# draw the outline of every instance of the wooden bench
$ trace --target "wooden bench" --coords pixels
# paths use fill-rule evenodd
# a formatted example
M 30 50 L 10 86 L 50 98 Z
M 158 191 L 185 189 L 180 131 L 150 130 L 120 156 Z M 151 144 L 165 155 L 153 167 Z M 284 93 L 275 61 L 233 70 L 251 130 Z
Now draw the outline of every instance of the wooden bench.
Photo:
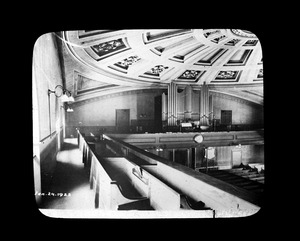
M 151 210 L 180 210 L 181 206 L 181 195 L 167 185 L 139 166 L 123 157 L 104 157 L 99 162 L 95 156 L 92 159 L 90 180 L 91 184 L 91 188 L 95 190 L 95 197 L 96 207 L 111 210 L 117 210 L 125 208 L 125 207 L 134 209 L 139 208 Z M 138 207 L 142 202 L 144 207 Z M 149 202 L 148 202 L 144 199 L 149 199 Z M 144 206 L 149 204 L 148 208 Z

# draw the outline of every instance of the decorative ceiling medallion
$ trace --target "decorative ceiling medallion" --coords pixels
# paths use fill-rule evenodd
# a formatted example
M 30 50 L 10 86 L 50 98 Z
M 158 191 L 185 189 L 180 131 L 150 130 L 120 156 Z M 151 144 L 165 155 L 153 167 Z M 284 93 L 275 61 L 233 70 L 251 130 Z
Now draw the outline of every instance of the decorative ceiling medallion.
M 253 80 L 255 81 L 259 81 L 263 80 L 263 69 L 259 69 L 257 74 L 256 79 Z
M 242 46 L 256 46 L 256 45 L 258 42 L 258 40 L 250 40 L 246 41 L 246 43 Z
M 118 38 L 120 39 L 112 40 L 97 44 L 85 49 L 88 54 L 96 60 L 98 61 L 108 57 L 124 51 L 130 49 L 130 48 L 127 43 L 126 38 L 122 39 L 123 38 Z M 92 54 L 90 50 L 92 50 L 93 53 Z M 95 55 L 96 53 L 96 57 Z
M 129 57 L 118 62 L 114 64 L 112 65 L 114 66 L 107 66 L 118 71 L 125 73 L 127 73 L 129 67 L 140 60 L 142 59 L 140 58 L 136 55 L 132 56 L 129 56 Z
M 150 69 L 151 70 L 145 73 L 148 73 L 153 75 L 157 75 L 161 74 L 164 70 L 170 68 L 162 65 L 156 65 L 156 66 Z
M 221 41 L 222 41 L 227 38 L 226 35 L 222 35 L 218 37 L 211 40 L 213 42 L 217 44 Z
M 235 29 L 231 29 L 231 32 L 236 35 L 242 37 L 252 38 L 256 38 L 256 35 L 249 31 L 245 30 Z
M 193 64 L 196 65 L 201 65 L 208 66 L 212 66 L 215 61 L 219 58 L 226 52 L 229 50 L 227 49 L 222 48 L 218 49 L 215 49 L 207 54 L 195 63 Z
M 203 30 L 205 31 L 203 35 L 204 35 L 205 39 L 206 38 L 210 37 L 216 34 L 220 34 L 221 33 L 220 29 L 212 29 L 208 30 Z
M 144 74 L 139 77 L 142 77 L 149 78 L 160 79 L 161 76 L 165 70 L 169 68 L 169 67 L 161 65 L 157 65 L 155 66 L 148 71 L 144 73 Z
M 239 42 L 240 42 L 241 39 L 233 39 L 224 44 L 230 46 L 234 46 Z
M 239 79 L 242 72 L 243 71 L 219 71 L 215 79 L 216 80 L 210 81 L 213 82 L 220 82 L 224 83 L 229 82 L 238 82 Z
M 186 82 L 198 82 L 200 78 L 206 71 L 194 70 L 186 70 L 185 72 L 180 75 L 176 80 L 175 78 L 175 81 Z
M 250 56 L 253 51 L 252 49 L 246 49 L 244 50 L 237 50 L 229 60 L 224 66 L 244 66 L 248 60 Z

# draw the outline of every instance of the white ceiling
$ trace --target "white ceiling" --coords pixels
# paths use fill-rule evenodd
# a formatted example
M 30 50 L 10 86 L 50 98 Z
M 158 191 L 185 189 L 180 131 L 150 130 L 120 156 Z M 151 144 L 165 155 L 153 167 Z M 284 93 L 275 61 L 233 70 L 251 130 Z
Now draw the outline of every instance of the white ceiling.
M 66 82 L 67 88 L 73 92 L 76 101 L 78 101 L 113 92 L 146 88 L 166 88 L 170 82 L 176 82 L 181 88 L 189 84 L 198 89 L 205 82 L 212 91 L 219 91 L 258 103 L 263 105 L 263 73 L 262 52 L 260 42 L 254 33 L 245 30 L 229 29 L 147 29 L 143 30 L 94 30 L 66 31 L 62 33 L 60 38 L 63 42 L 62 47 Z

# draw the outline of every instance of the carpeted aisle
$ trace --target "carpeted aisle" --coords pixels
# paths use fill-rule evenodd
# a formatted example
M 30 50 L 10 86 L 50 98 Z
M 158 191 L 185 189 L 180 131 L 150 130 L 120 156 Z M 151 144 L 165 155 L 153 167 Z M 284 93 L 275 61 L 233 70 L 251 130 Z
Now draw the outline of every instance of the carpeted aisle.
M 78 148 L 77 143 L 77 138 L 68 138 L 64 140 L 64 144 L 61 150 L 57 155 L 57 163 L 55 171 L 53 177 L 52 183 L 48 190 L 45 191 L 40 208 L 53 209 L 95 209 L 94 204 L 94 197 L 93 192 L 90 188 L 89 181 L 89 177 L 87 172 L 84 168 L 82 161 L 82 155 Z

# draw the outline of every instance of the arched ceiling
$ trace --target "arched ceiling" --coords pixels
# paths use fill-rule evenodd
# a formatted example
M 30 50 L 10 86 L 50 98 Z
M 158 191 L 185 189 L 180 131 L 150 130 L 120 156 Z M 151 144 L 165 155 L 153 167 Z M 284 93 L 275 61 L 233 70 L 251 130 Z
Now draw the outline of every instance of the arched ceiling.
M 246 30 L 230 29 L 152 29 L 142 30 L 92 30 L 68 31 L 62 32 L 63 48 L 63 54 L 67 87 L 73 91 L 77 101 L 111 92 L 145 88 L 166 88 L 169 82 L 175 82 L 180 86 L 191 85 L 195 88 L 200 87 L 205 81 L 212 91 L 219 91 L 261 104 L 263 103 L 263 73 L 262 52 L 260 42 L 256 35 Z

